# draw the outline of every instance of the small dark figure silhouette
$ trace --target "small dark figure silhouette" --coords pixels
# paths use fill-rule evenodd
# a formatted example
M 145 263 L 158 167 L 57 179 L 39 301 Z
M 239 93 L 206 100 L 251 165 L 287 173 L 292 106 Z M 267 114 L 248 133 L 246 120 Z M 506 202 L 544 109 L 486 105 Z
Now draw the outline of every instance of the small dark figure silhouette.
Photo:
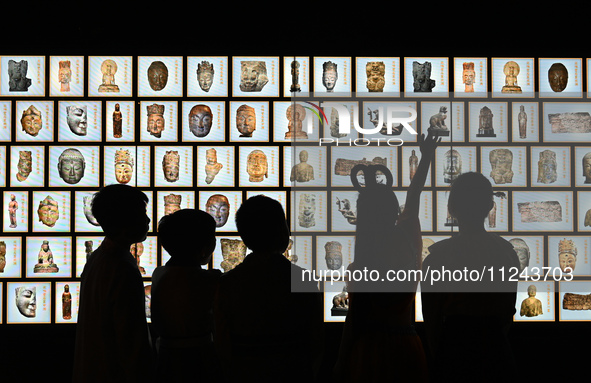
M 367 273 L 380 272 L 377 280 L 369 278 L 353 279 L 346 284 L 349 294 L 349 309 L 344 327 L 339 356 L 334 369 L 334 382 L 381 382 L 385 381 L 426 382 L 428 377 L 426 359 L 422 343 L 411 322 L 411 311 L 416 293 L 417 283 L 411 280 L 404 282 L 388 281 L 386 276 L 389 271 L 403 271 L 408 274 L 420 270 L 422 242 L 419 215 L 420 197 L 437 144 L 441 140 L 431 135 L 420 135 L 421 159 L 408 191 L 403 211 L 399 216 L 399 204 L 392 187 L 392 173 L 384 166 L 355 166 L 351 172 L 351 179 L 359 193 L 357 204 L 357 222 L 355 244 L 355 258 L 348 268 L 351 272 L 367 270 Z M 366 186 L 360 188 L 356 177 L 363 170 Z M 377 184 L 377 171 L 386 175 L 386 184 Z
M 213 343 L 213 302 L 221 271 L 214 269 L 208 270 L 201 267 L 209 262 L 216 245 L 215 233 L 216 225 L 212 216 L 201 210 L 183 209 L 163 217 L 158 223 L 158 241 L 171 257 L 166 264 L 155 269 L 152 278 L 151 318 L 153 327 L 158 337 L 156 341 L 157 354 L 156 375 L 160 382 L 180 382 L 193 381 L 218 382 L 220 373 Z
M 153 374 L 153 356 L 149 332 L 146 320 L 144 286 L 136 261 L 130 252 L 131 244 L 144 241 L 148 232 L 150 220 L 146 213 L 147 196 L 138 189 L 125 185 L 108 185 L 95 194 L 91 206 L 92 213 L 103 229 L 105 237 L 101 244 L 89 257 L 81 275 L 80 299 L 76 338 L 73 382 L 151 382 Z
M 509 281 L 507 271 L 519 267 L 519 261 L 512 245 L 498 235 L 486 232 L 484 221 L 493 206 L 493 191 L 491 183 L 481 173 L 470 172 L 461 174 L 452 184 L 448 202 L 448 212 L 458 221 L 459 233 L 451 238 L 440 241 L 429 247 L 430 252 L 423 264 L 423 271 L 431 273 L 435 270 L 441 272 L 444 268 L 452 273 L 456 270 L 477 270 L 481 273 L 486 270 L 482 280 L 470 281 L 470 278 L 460 278 L 456 281 L 431 283 L 428 276 L 427 282 L 421 283 L 422 307 L 429 355 L 433 358 L 432 375 L 434 381 L 453 382 L 475 381 L 482 382 L 510 381 L 514 370 L 513 358 L 507 334 L 515 311 L 517 282 Z M 505 271 L 505 279 L 499 271 L 502 267 Z
M 216 343 L 222 368 L 230 381 L 277 382 L 304 382 L 313 381 L 319 367 L 323 342 L 323 302 L 315 281 L 302 280 L 304 269 L 291 263 L 283 254 L 288 247 L 290 234 L 284 210 L 279 202 L 268 197 L 260 195 L 249 198 L 243 203 L 236 214 L 237 229 L 244 243 L 253 252 L 246 256 L 243 262 L 220 278 L 219 294 L 215 305 Z

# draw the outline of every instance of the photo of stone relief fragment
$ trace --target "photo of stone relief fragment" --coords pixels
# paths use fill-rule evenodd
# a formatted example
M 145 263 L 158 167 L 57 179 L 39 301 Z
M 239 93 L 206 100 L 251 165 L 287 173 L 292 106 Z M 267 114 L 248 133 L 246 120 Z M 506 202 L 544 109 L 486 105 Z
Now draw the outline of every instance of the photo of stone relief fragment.
M 559 321 L 587 321 L 591 320 L 591 281 L 572 281 L 568 282 L 559 282 Z

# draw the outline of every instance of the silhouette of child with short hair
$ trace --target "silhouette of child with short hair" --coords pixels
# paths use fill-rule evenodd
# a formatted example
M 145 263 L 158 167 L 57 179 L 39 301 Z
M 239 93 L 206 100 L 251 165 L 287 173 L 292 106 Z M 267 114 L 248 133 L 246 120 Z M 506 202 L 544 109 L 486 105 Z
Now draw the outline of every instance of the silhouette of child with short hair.
M 103 229 L 105 237 L 98 248 L 90 255 L 81 275 L 80 299 L 76 338 L 73 381 L 111 381 L 142 382 L 151 381 L 153 374 L 153 356 L 149 331 L 145 314 L 145 298 L 143 281 L 136 261 L 130 252 L 131 244 L 144 241 L 149 230 L 150 220 L 146 213 L 148 198 L 142 191 L 131 186 L 118 184 L 104 187 L 94 195 L 91 206 L 91 212 Z
M 188 376 L 194 376 L 204 381 L 212 382 L 219 381 L 215 376 L 219 374 L 213 341 L 213 302 L 221 271 L 213 269 L 208 271 L 200 266 L 208 264 L 216 245 L 215 231 L 217 226 L 212 216 L 203 211 L 194 209 L 182 209 L 161 218 L 158 227 L 158 240 L 171 257 L 164 265 L 155 269 L 152 278 L 151 320 L 155 331 L 159 336 L 156 342 L 157 352 L 157 376 L 161 381 L 172 382 L 186 381 Z
M 514 362 L 507 335 L 515 313 L 517 282 L 508 280 L 507 275 L 512 268 L 519 268 L 518 258 L 510 242 L 493 233 L 488 233 L 483 223 L 493 206 L 493 189 L 489 180 L 479 172 L 462 173 L 452 184 L 448 201 L 448 210 L 451 216 L 457 219 L 459 230 L 458 234 L 429 246 L 429 254 L 423 262 L 423 272 L 432 275 L 434 270 L 441 272 L 446 269 L 451 276 L 454 270 L 477 270 L 484 278 L 472 280 L 474 274 L 449 282 L 450 276 L 445 281 L 433 282 L 427 274 L 427 280 L 421 283 L 422 305 L 427 341 L 431 355 L 434 359 L 432 377 L 445 381 L 461 382 L 466 381 L 505 381 L 514 371 Z M 505 279 L 499 271 L 502 267 L 505 271 Z

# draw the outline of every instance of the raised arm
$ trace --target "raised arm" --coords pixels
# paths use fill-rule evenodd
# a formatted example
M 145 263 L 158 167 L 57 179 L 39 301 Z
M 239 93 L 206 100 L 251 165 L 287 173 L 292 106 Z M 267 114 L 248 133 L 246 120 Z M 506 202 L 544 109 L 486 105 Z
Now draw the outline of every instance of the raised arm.
M 426 138 L 424 134 L 418 135 L 418 141 L 421 153 L 421 157 L 416 172 L 411 181 L 411 183 L 407 192 L 404 210 L 405 216 L 413 217 L 418 216 L 420 199 L 420 195 L 424 187 L 429 168 L 434 156 L 435 150 L 442 138 L 433 135 L 429 133 Z

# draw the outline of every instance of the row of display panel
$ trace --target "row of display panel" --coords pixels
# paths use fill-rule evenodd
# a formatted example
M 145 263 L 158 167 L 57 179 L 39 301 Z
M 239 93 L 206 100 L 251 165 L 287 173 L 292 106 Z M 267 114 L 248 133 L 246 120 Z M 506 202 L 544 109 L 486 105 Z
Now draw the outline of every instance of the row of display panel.
M 26 146 L 15 145 L 7 147 L 0 145 L 0 186 L 15 188 L 67 188 L 98 187 L 119 183 L 141 187 L 174 188 L 194 187 L 205 188 L 225 187 L 316 188 L 353 188 L 350 176 L 351 169 L 358 164 L 386 166 L 393 175 L 393 187 L 408 187 L 417 170 L 421 155 L 420 147 L 409 145 L 399 147 L 379 146 L 350 147 L 334 146 L 188 146 Z M 447 188 L 462 173 L 473 171 L 480 172 L 489 179 L 493 187 L 510 188 L 524 188 L 591 187 L 591 146 L 569 146 L 547 145 L 525 146 L 491 145 L 481 146 L 441 144 L 436 150 L 425 187 Z
M 432 132 L 439 134 L 443 142 L 516 142 L 520 143 L 551 142 L 588 142 L 591 131 L 591 102 L 483 101 L 348 101 L 330 102 L 299 100 L 295 97 L 290 101 L 178 101 L 164 100 L 148 101 L 50 100 L 20 101 L 0 101 L 0 141 L 23 142 L 134 142 L 159 143 L 179 142 L 186 143 L 217 142 L 248 143 L 341 142 L 363 138 L 372 140 L 417 142 L 417 134 Z M 388 118 L 394 119 L 392 132 L 387 131 Z M 406 119 L 411 130 L 396 121 Z M 375 134 L 362 133 L 381 126 Z M 348 131 L 340 128 L 348 121 Z M 416 114 L 414 119 L 409 118 L 409 113 Z
M 0 282 L 0 297 L 6 299 L 6 305 L 0 304 L 0 322 L 5 318 L 5 324 L 73 324 L 77 322 L 80 292 L 80 281 L 41 281 L 39 282 Z M 582 322 L 591 321 L 591 306 L 585 303 L 579 304 L 579 300 L 587 303 L 589 295 L 585 292 L 591 291 L 591 281 L 556 282 L 552 281 L 538 281 L 536 282 L 519 282 L 515 309 L 514 322 Z M 324 322 L 345 322 L 346 310 L 334 311 L 335 297 L 342 293 L 343 282 L 324 282 L 323 296 Z M 151 282 L 144 281 L 146 320 L 151 323 Z M 423 323 L 421 293 L 417 291 L 415 304 L 414 321 Z
M 468 97 L 481 97 L 489 91 L 496 97 L 532 97 L 535 90 L 545 97 L 583 97 L 584 74 L 589 72 L 589 59 L 577 58 L 544 58 L 428 57 L 402 57 L 292 56 L 137 56 L 56 56 L 32 55 L 14 56 L 0 55 L 0 96 L 38 96 L 139 97 L 287 97 L 293 94 L 308 93 L 327 95 L 354 91 L 376 97 L 384 93 L 399 95 L 402 91 L 414 95 L 426 94 L 436 96 L 453 91 Z

